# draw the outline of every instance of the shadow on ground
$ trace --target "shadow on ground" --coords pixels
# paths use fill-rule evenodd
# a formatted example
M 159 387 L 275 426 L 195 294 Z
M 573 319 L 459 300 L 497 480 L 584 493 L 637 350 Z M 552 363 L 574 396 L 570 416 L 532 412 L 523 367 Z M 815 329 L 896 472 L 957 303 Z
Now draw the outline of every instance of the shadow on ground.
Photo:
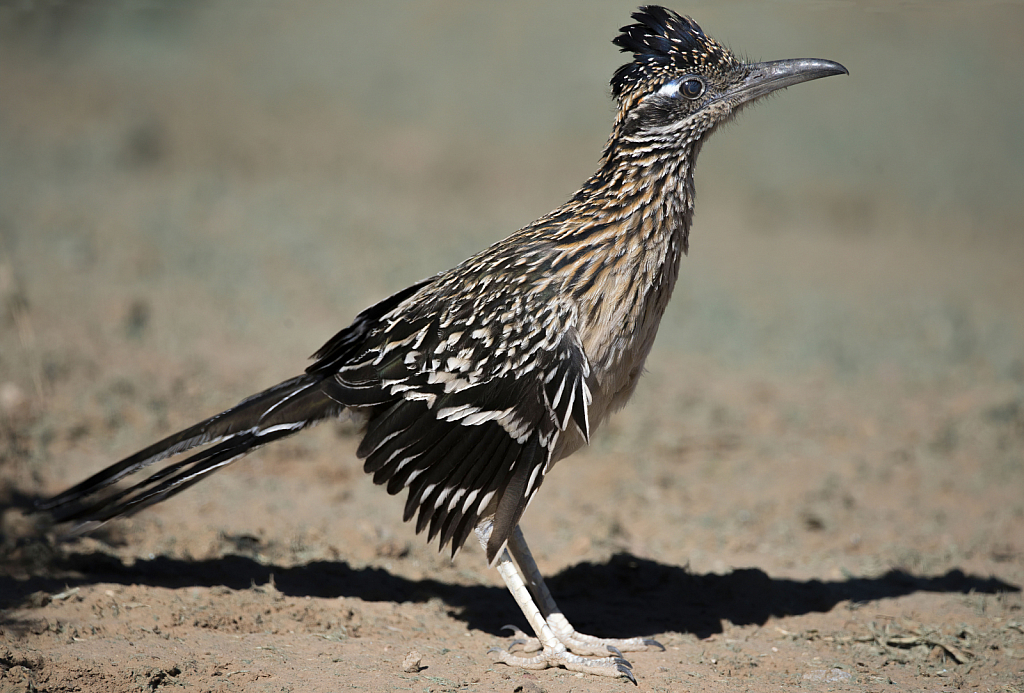
M 921 576 L 895 569 L 877 577 L 829 581 L 774 578 L 757 568 L 737 569 L 725 575 L 694 575 L 685 568 L 625 554 L 617 554 L 604 563 L 581 563 L 550 577 L 548 583 L 567 616 L 581 630 L 609 637 L 648 635 L 669 631 L 691 633 L 701 638 L 722 632 L 725 621 L 738 625 L 763 624 L 771 617 L 829 611 L 842 601 L 857 604 L 919 592 L 980 593 L 1020 592 L 1021 588 L 992 577 L 972 576 L 955 569 L 939 576 Z M 109 583 L 173 588 L 221 586 L 241 590 L 273 581 L 280 592 L 291 597 L 353 597 L 368 601 L 423 602 L 437 597 L 450 606 L 449 615 L 465 622 L 467 627 L 498 635 L 506 623 L 520 623 L 522 616 L 504 587 L 455 585 L 431 579 L 411 580 L 376 567 L 354 568 L 344 561 L 317 561 L 291 568 L 262 563 L 247 556 L 231 555 L 209 560 L 183 560 L 161 556 L 128 564 L 117 557 L 101 552 L 70 552 L 64 555 L 36 556 L 36 564 L 48 562 L 46 574 L 63 577 L 38 576 L 22 580 L 0 576 L 0 593 L 9 608 L 38 592 L 56 592 L 78 585 Z

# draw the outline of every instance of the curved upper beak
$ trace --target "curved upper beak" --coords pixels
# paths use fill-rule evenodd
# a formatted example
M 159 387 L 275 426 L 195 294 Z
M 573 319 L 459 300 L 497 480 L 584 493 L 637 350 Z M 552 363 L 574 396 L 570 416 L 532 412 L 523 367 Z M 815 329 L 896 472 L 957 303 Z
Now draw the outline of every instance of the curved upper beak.
M 727 90 L 720 98 L 732 100 L 738 105 L 745 104 L 778 90 L 804 82 L 829 76 L 850 73 L 844 66 L 836 62 L 820 59 L 791 59 L 750 64 L 747 76 L 737 84 Z

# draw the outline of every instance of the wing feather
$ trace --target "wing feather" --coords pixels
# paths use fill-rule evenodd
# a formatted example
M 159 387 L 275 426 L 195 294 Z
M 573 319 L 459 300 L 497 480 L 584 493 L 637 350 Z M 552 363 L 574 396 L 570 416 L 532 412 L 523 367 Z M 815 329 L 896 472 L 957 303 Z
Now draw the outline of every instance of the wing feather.
M 456 552 L 485 513 L 496 513 L 488 555 L 490 561 L 506 542 L 549 467 L 560 433 L 573 424 L 588 438 L 589 364 L 574 326 L 574 309 L 549 303 L 530 311 L 531 319 L 524 320 L 492 295 L 483 313 L 454 305 L 438 311 L 427 306 L 418 312 L 405 303 L 383 317 L 377 330 L 357 345 L 342 334 L 320 353 L 323 361 L 336 369 L 334 377 L 324 383 L 324 392 L 344 405 L 353 402 L 369 411 L 366 433 L 357 450 L 375 483 L 386 485 L 389 494 L 407 490 L 404 520 L 415 520 L 415 529 Z M 473 317 L 484 314 L 501 317 L 499 323 Z

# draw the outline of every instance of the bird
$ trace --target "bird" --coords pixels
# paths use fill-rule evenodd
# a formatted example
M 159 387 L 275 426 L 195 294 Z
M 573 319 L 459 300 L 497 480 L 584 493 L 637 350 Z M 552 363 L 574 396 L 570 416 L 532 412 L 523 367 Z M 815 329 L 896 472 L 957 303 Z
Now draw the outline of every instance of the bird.
M 641 6 L 612 42 L 632 58 L 614 72 L 610 85 L 616 108 L 612 129 L 595 172 L 565 204 L 446 271 L 417 282 L 362 311 L 316 352 L 305 371 L 125 458 L 37 506 L 59 523 L 74 521 L 80 533 L 169 498 L 256 449 L 328 420 L 351 417 L 363 428 L 356 453 L 368 474 L 391 495 L 406 494 L 403 517 L 454 557 L 474 533 L 490 566 L 497 568 L 535 635 L 515 640 L 522 649 L 493 649 L 496 661 L 526 669 L 560 668 L 637 682 L 623 653 L 661 646 L 648 638 L 603 639 L 577 632 L 556 605 L 527 546 L 518 523 L 553 465 L 588 444 L 596 429 L 627 402 L 637 386 L 688 248 L 694 208 L 694 166 L 704 141 L 743 109 L 777 91 L 809 80 L 849 73 L 842 64 L 818 58 L 749 63 L 706 34 L 693 19 L 657 5 Z

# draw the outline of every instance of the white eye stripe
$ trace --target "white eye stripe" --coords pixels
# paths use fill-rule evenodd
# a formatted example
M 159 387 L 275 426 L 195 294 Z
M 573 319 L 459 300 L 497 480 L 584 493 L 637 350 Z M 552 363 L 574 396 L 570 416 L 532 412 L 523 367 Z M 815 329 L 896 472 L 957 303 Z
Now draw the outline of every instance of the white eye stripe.
M 670 98 L 677 96 L 679 92 L 680 83 L 677 81 L 673 81 L 667 83 L 660 88 L 657 93 L 660 96 Z
M 671 81 L 663 85 L 654 95 L 670 99 L 682 96 L 691 101 L 703 96 L 706 87 L 704 81 L 697 77 L 692 76 L 682 78 Z M 695 84 L 699 88 L 697 93 L 688 93 Z M 684 84 L 688 88 L 687 91 L 683 91 Z

